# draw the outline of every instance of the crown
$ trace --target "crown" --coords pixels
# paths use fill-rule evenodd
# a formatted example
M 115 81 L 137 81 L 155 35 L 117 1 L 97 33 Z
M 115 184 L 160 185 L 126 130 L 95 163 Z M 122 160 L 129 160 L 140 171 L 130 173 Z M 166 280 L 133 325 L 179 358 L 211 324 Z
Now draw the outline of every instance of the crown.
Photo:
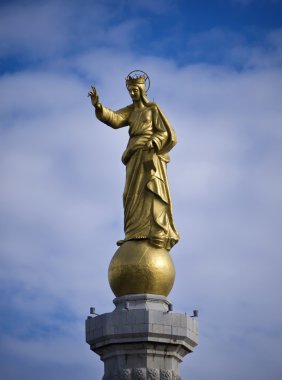
M 142 76 L 128 76 L 126 77 L 126 81 L 127 85 L 134 85 L 141 84 L 145 84 L 145 80 L 146 80 L 145 76 L 141 75 Z
M 140 70 L 134 70 L 129 73 L 125 79 L 126 81 L 126 87 L 128 88 L 129 85 L 145 85 L 146 89 L 146 93 L 149 90 L 150 86 L 150 81 L 149 77 L 144 71 Z

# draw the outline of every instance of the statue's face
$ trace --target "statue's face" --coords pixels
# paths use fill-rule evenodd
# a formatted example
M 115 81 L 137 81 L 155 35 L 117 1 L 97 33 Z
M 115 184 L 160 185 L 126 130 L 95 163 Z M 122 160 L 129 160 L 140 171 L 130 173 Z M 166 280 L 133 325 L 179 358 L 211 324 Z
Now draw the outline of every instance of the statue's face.
M 133 101 L 137 101 L 140 100 L 141 96 L 141 92 L 138 86 L 129 86 L 128 89 L 130 95 Z

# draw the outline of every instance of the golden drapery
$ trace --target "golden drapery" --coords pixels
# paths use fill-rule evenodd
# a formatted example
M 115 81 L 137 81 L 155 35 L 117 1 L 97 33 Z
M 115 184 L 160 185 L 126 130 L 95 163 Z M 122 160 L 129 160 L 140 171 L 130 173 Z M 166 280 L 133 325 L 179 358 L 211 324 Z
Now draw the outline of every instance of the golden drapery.
M 176 143 L 176 136 L 172 127 L 158 106 L 154 103 L 149 103 L 145 106 L 135 110 L 132 104 L 115 112 L 103 106 L 96 112 L 97 119 L 115 129 L 129 126 L 129 139 L 127 147 L 122 156 L 122 161 L 126 166 L 126 179 L 123 197 L 124 207 L 124 221 L 125 241 L 137 239 L 148 239 L 152 245 L 170 250 L 179 239 L 173 220 L 171 201 L 168 184 L 166 166 L 169 161 L 168 153 Z M 150 140 L 155 148 L 149 150 L 146 145 Z

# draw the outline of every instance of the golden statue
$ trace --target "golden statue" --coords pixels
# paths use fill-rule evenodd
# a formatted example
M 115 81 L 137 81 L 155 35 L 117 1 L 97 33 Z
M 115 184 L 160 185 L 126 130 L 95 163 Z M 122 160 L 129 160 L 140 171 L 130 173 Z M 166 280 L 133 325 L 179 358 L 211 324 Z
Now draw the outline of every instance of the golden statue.
M 102 122 L 115 129 L 129 126 L 129 140 L 126 148 L 122 156 L 122 161 L 126 167 L 126 179 L 123 197 L 124 213 L 124 224 L 125 238 L 116 242 L 120 247 L 113 259 L 109 270 L 110 283 L 115 294 L 118 295 L 131 293 L 148 292 L 156 294 L 168 293 L 173 285 L 174 277 L 174 271 L 173 264 L 167 252 L 179 241 L 179 236 L 174 225 L 166 168 L 169 158 L 168 152 L 176 145 L 176 135 L 171 125 L 156 103 L 149 102 L 146 95 L 150 82 L 149 77 L 143 71 L 133 71 L 126 78 L 126 86 L 131 97 L 133 103 L 117 111 L 113 111 L 101 104 L 95 86 L 88 94 L 95 109 L 96 117 Z M 151 261 L 154 256 L 159 257 L 152 260 L 158 267 L 162 266 L 162 271 L 171 272 L 164 275 L 160 273 L 153 281 L 153 286 L 145 287 L 141 284 L 136 287 L 136 281 L 127 287 L 131 275 L 128 274 L 128 263 L 134 254 L 138 256 L 138 251 L 140 255 L 137 266 L 140 271 L 140 259 L 146 257 L 144 264 L 145 272 L 140 275 L 143 283 L 150 265 L 150 277 L 154 277 L 157 271 Z M 118 290 L 114 290 L 112 284 L 114 275 L 111 267 L 114 263 L 118 272 L 125 270 L 124 274 L 127 280 L 120 281 L 120 272 L 116 281 Z M 160 277 L 166 277 L 169 275 L 171 286 L 160 285 Z M 171 262 L 164 267 L 164 259 L 159 260 L 160 255 Z M 115 257 L 118 253 L 119 258 L 116 263 Z M 169 290 L 161 290 L 165 287 L 170 288 Z M 135 267 L 132 262 L 130 268 Z M 122 286 L 125 290 L 119 291 Z

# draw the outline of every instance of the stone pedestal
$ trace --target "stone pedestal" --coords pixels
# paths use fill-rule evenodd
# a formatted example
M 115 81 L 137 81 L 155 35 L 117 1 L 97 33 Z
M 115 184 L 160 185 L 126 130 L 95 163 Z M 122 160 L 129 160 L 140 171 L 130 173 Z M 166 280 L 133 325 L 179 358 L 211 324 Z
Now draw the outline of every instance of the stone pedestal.
M 86 321 L 86 340 L 92 350 L 99 355 L 104 364 L 104 375 L 103 380 L 173 380 L 180 379 L 179 372 L 179 366 L 185 355 L 192 352 L 198 341 L 198 325 L 197 320 L 182 314 L 171 312 L 171 303 L 163 296 L 148 294 L 120 296 L 113 301 L 116 307 L 113 312 L 93 317 L 89 317 Z

